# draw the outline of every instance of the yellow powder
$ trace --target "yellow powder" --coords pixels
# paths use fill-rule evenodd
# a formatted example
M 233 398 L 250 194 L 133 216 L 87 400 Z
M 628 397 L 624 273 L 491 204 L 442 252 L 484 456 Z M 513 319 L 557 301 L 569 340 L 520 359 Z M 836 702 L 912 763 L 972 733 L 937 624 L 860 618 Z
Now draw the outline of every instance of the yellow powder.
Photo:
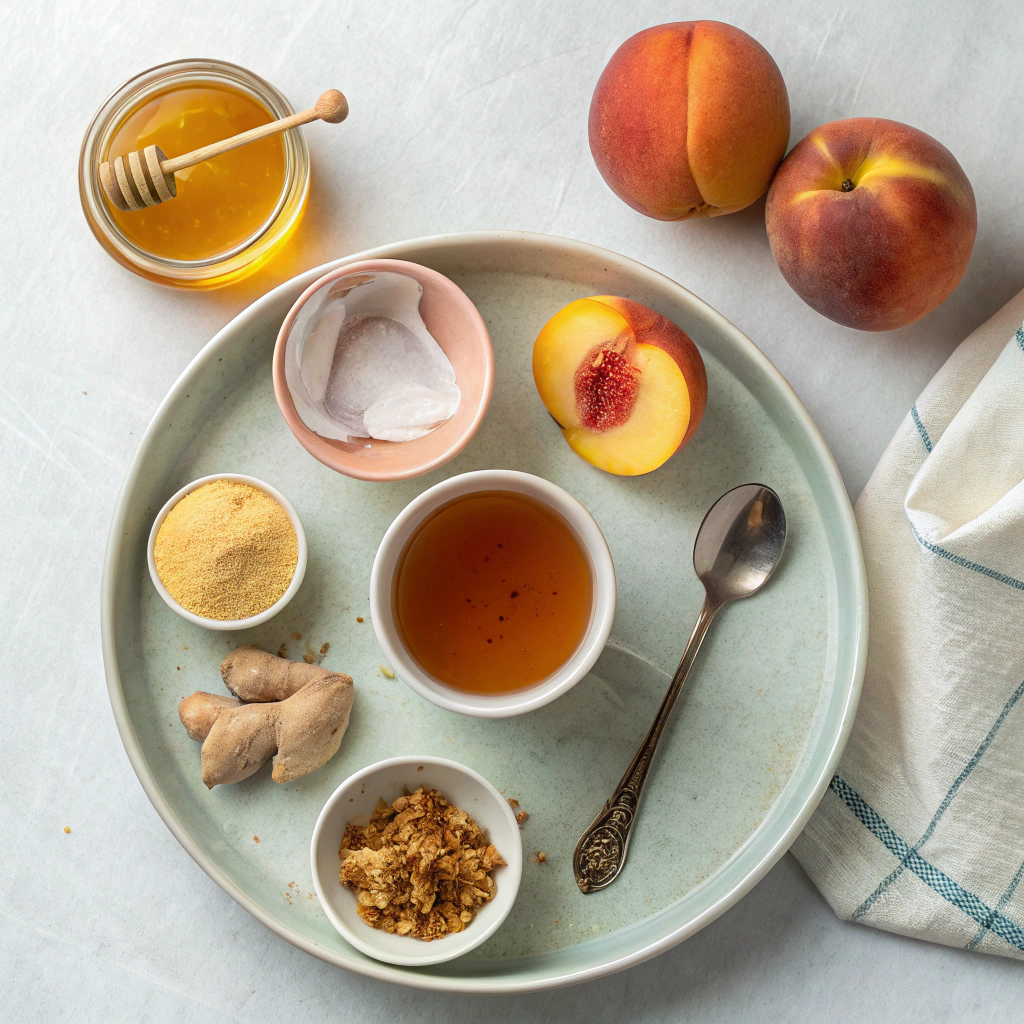
M 166 589 L 179 605 L 198 616 L 219 620 L 237 620 L 255 615 L 276 604 L 291 583 L 298 561 L 298 539 L 287 513 L 275 499 L 248 484 L 218 479 L 202 486 L 182 498 L 166 517 L 157 534 L 153 551 L 157 572 Z

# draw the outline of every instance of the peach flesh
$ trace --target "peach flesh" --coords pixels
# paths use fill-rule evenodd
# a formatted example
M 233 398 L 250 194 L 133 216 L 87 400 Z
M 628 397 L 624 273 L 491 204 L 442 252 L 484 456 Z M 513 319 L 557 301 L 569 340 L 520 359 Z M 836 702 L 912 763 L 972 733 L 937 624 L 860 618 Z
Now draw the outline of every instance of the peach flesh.
M 967 267 L 977 228 L 975 198 L 969 181 L 951 152 L 922 131 L 897 122 L 872 118 L 856 118 L 821 125 L 794 147 L 775 177 L 766 204 L 766 222 L 771 248 L 783 276 L 800 297 L 819 313 L 845 326 L 862 330 L 883 331 L 904 327 L 931 312 L 953 291 Z
M 661 221 L 721 215 L 742 209 L 764 194 L 787 148 L 790 126 L 788 94 L 779 69 L 767 51 L 744 31 L 720 22 L 702 21 L 665 24 L 636 33 L 619 47 L 600 76 L 591 104 L 589 119 L 590 147 L 599 171 L 613 191 L 631 207 Z
M 601 469 L 621 475 L 637 475 L 657 468 L 688 441 L 698 426 L 706 404 L 707 382 L 703 361 L 689 337 L 670 321 L 640 303 L 612 296 L 597 296 L 570 303 L 549 320 L 535 342 L 533 357 L 534 378 L 545 406 L 563 429 L 563 435 L 576 453 Z

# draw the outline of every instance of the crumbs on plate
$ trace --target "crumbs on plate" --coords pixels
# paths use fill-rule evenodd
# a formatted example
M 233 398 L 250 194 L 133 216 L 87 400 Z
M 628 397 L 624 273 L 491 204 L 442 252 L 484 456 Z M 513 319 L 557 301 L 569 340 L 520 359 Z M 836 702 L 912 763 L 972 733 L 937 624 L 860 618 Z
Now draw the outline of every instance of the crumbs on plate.
M 421 787 L 410 795 L 397 798 L 389 807 L 382 799 L 365 827 L 348 822 L 340 850 L 340 883 L 356 890 L 359 917 L 370 926 L 428 941 L 465 929 L 481 906 L 493 899 L 497 888 L 490 872 L 506 863 L 470 815 L 448 802 L 438 791 Z
M 514 813 L 517 824 L 522 826 L 529 817 L 529 813 L 522 809 L 518 800 L 513 798 L 508 798 L 508 803 Z

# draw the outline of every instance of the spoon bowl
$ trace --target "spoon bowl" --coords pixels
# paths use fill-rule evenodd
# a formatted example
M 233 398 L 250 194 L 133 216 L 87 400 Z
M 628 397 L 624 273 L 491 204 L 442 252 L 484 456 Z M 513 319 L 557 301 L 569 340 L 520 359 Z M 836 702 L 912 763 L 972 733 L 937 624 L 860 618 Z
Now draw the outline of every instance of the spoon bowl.
M 758 484 L 747 484 L 733 489 L 718 499 L 705 516 L 697 535 L 693 555 L 694 568 L 710 599 L 717 604 L 751 595 L 761 588 L 771 575 L 783 553 L 786 537 L 786 518 L 779 496 L 768 487 Z

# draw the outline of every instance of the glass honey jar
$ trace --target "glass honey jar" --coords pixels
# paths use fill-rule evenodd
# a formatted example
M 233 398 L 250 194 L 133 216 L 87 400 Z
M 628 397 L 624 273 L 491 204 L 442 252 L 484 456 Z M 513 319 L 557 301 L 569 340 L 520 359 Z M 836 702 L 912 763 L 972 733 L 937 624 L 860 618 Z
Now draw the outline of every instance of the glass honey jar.
M 298 227 L 307 201 L 310 174 L 308 149 L 301 132 L 294 129 L 259 141 L 177 173 L 177 197 L 152 208 L 124 212 L 114 209 L 102 190 L 97 169 L 103 161 L 155 144 L 172 157 L 294 113 L 287 99 L 268 82 L 239 66 L 215 60 L 184 60 L 157 66 L 126 82 L 105 101 L 88 128 L 79 158 L 79 189 L 85 217 L 98 241 L 115 260 L 139 275 L 163 284 L 199 288 L 219 287 L 239 280 L 265 263 Z

